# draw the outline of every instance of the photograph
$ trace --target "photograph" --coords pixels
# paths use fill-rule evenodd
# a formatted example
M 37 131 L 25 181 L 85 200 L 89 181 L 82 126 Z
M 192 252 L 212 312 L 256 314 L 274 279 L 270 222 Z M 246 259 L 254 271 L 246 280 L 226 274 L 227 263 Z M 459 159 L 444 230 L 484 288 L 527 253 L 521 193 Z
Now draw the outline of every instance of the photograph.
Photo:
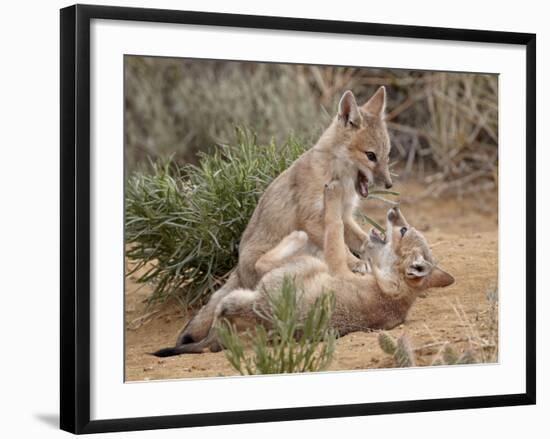
M 31 1 L 5 3 L 3 27 L 3 150 L 2 245 L 3 291 L 8 301 L 2 319 L 2 437 L 49 439 L 80 435 L 166 439 L 261 439 L 361 437 L 423 439 L 521 438 L 527 431 L 549 431 L 550 379 L 541 379 L 550 359 L 550 326 L 543 317 L 550 312 L 550 277 L 545 276 L 545 250 L 550 248 L 550 224 L 548 159 L 550 86 L 542 78 L 549 77 L 550 27 L 542 3 L 465 0 L 451 9 L 434 0 L 396 0 L 382 8 L 356 3 L 234 0 L 158 1 L 103 0 L 82 4 Z
M 302 373 L 331 373 L 395 368 L 464 367 L 484 363 L 499 364 L 499 75 L 494 73 L 415 70 L 370 66 L 341 66 L 171 57 L 125 54 L 123 62 L 124 86 L 124 378 L 125 382 Z

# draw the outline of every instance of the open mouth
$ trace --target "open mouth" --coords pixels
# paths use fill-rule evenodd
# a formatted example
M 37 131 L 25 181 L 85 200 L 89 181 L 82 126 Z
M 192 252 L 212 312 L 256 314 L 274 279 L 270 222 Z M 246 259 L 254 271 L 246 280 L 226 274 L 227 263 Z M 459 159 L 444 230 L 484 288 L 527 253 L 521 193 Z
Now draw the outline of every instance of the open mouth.
M 372 228 L 370 232 L 370 238 L 371 242 L 379 244 L 385 244 L 386 242 L 386 237 L 380 231 L 375 228 Z
M 369 182 L 367 176 L 360 170 L 358 170 L 358 173 L 356 183 L 356 190 L 358 194 L 365 198 L 368 197 L 369 192 L 368 185 Z

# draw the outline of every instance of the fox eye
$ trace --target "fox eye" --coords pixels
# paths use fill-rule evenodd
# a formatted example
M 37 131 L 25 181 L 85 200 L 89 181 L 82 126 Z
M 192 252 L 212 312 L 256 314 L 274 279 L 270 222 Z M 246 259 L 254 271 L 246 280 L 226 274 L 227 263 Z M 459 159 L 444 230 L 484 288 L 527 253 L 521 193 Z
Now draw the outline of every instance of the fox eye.
M 402 227 L 400 230 L 401 236 L 402 237 L 404 236 L 408 229 L 406 227 Z
M 366 154 L 367 158 L 371 161 L 374 162 L 378 161 L 377 160 L 376 154 L 370 151 L 367 151 Z

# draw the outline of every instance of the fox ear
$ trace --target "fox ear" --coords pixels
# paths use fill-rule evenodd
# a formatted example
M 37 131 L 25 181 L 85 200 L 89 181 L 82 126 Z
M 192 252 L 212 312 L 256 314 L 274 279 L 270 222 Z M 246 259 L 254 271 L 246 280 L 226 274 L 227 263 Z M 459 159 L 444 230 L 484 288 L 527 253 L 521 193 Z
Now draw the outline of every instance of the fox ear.
M 379 116 L 383 115 L 385 110 L 386 100 L 386 91 L 384 86 L 381 86 L 367 102 L 362 106 L 363 110 L 371 114 Z
M 428 280 L 428 288 L 437 287 L 445 287 L 453 284 L 455 280 L 454 277 L 447 272 L 437 267 L 434 267 L 430 275 L 427 280 Z
M 342 121 L 345 127 L 351 125 L 357 127 L 361 124 L 361 117 L 358 106 L 356 102 L 355 98 L 352 92 L 348 90 L 342 96 L 338 106 L 338 119 Z
M 419 256 L 407 267 L 406 274 L 409 279 L 417 279 L 425 277 L 429 275 L 430 271 L 431 265 L 427 263 L 423 257 Z

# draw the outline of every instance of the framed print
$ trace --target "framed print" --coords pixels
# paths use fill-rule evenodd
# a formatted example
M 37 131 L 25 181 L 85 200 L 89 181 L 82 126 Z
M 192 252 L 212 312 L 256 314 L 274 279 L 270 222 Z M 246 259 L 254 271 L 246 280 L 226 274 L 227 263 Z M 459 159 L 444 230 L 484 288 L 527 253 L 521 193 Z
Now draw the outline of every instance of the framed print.
M 535 40 L 534 34 L 196 12 L 77 5 L 61 9 L 61 427 L 73 434 L 535 404 Z

